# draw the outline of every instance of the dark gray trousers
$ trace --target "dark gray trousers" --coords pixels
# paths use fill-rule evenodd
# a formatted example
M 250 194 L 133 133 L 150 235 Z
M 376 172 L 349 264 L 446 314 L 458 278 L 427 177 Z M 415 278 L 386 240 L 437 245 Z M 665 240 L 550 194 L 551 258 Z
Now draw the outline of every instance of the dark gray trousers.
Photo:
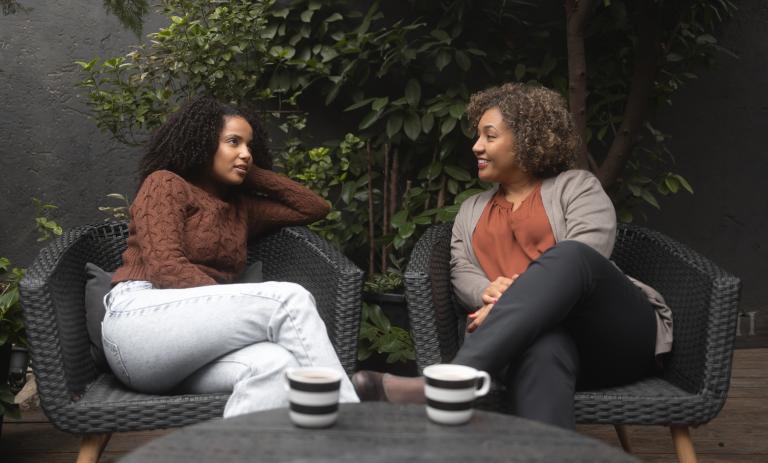
M 649 373 L 654 362 L 656 327 L 654 310 L 643 293 L 612 263 L 587 245 L 574 241 L 562 241 L 540 256 L 528 268 L 499 299 L 481 326 L 468 336 L 452 363 L 468 365 L 497 375 L 505 370 L 511 404 L 517 415 L 566 428 L 574 428 L 573 396 L 577 387 L 605 387 L 633 382 Z

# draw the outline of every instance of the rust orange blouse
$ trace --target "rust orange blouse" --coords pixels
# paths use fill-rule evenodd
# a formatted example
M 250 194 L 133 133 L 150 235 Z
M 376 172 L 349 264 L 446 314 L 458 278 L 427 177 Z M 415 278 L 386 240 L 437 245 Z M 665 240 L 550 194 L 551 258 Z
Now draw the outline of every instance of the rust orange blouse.
M 535 188 L 522 202 L 517 210 L 513 210 L 513 204 L 507 201 L 501 188 L 496 193 L 483 210 L 472 236 L 472 244 L 474 252 L 482 269 L 490 281 L 494 281 L 498 276 L 510 277 L 515 274 L 522 274 L 530 263 L 556 243 L 541 197 L 541 182 Z

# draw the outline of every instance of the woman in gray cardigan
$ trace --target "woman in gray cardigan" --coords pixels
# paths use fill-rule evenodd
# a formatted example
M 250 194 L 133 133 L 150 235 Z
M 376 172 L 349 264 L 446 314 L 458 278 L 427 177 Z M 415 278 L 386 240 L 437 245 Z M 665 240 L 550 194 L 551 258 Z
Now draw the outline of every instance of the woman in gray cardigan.
M 495 184 L 492 189 L 469 198 L 463 203 L 454 223 L 451 245 L 451 273 L 454 292 L 469 313 L 468 334 L 453 363 L 471 366 L 503 377 L 509 386 L 509 403 L 518 415 L 567 428 L 574 428 L 573 398 L 576 387 L 604 387 L 632 382 L 652 371 L 656 355 L 671 351 L 671 313 L 658 292 L 627 276 L 608 260 L 615 241 L 616 221 L 613 205 L 596 178 L 587 171 L 573 169 L 580 140 L 561 95 L 545 88 L 514 83 L 473 94 L 467 112 L 479 136 L 473 148 L 480 179 Z M 352 377 L 361 399 L 386 400 L 397 402 L 424 402 L 423 380 L 360 372 Z

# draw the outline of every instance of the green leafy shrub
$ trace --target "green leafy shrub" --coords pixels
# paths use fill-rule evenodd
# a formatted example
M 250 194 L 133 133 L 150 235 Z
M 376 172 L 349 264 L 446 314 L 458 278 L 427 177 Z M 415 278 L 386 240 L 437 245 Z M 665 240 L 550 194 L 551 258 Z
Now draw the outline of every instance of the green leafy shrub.
M 10 259 L 0 256 L 0 346 L 13 345 L 24 347 L 28 346 L 25 332 L 19 295 L 19 284 L 24 275 L 24 268 L 12 267 Z M 54 236 L 62 235 L 63 229 L 50 215 L 52 210 L 56 209 L 55 205 L 41 201 L 37 198 L 32 198 L 37 212 L 35 222 L 39 235 L 38 241 L 44 241 Z M 14 397 L 7 382 L 0 385 L 0 415 L 5 415 L 11 417 L 19 417 L 19 412 L 18 406 L 14 404 Z
M 24 269 L 12 267 L 10 260 L 5 257 L 0 257 L 0 347 L 12 344 L 26 346 L 23 321 L 19 301 L 19 283 L 24 274 Z M 18 406 L 14 404 L 14 396 L 10 389 L 9 383 L 0 383 L 0 415 L 16 418 L 20 417 Z
M 584 110 L 575 113 L 588 143 L 581 162 L 596 172 L 616 202 L 621 220 L 631 221 L 643 203 L 659 208 L 658 197 L 691 189 L 682 175 L 671 170 L 675 161 L 665 144 L 668 137 L 647 121 L 653 107 L 668 103 L 676 90 L 695 77 L 693 71 L 722 51 L 713 32 L 735 7 L 728 1 L 640 2 L 567 2 L 566 14 L 547 3 L 453 0 L 361 2 L 298 0 L 288 2 L 173 0 L 162 2 L 161 13 L 169 18 L 169 25 L 149 35 L 151 41 L 122 56 L 78 62 L 86 75 L 81 84 L 87 91 L 97 125 L 127 143 L 138 143 L 186 98 L 204 91 L 226 101 L 260 104 L 268 123 L 285 132 L 285 143 L 279 150 L 287 174 L 311 184 L 335 206 L 328 218 L 314 228 L 352 255 L 371 273 L 401 269 L 414 241 L 429 224 L 453 219 L 462 199 L 484 187 L 471 171 L 470 128 L 463 112 L 471 91 L 509 80 L 538 82 L 561 91 L 575 105 L 583 98 Z M 311 143 L 306 132 L 305 110 L 348 121 L 338 128 L 348 136 L 334 142 Z M 645 90 L 652 105 L 637 105 L 638 89 Z M 589 53 L 575 54 L 573 36 Z M 653 51 L 645 60 L 644 49 Z
M 311 226 L 372 274 L 402 271 L 414 242 L 429 225 L 453 219 L 463 199 L 489 186 L 477 181 L 470 152 L 472 131 L 463 112 L 471 92 L 507 81 L 537 82 L 557 90 L 565 96 L 586 144 L 578 154 L 581 167 L 593 170 L 613 198 L 621 221 L 632 221 L 645 205 L 660 207 L 659 197 L 693 190 L 681 173 L 674 171 L 674 157 L 665 144 L 669 137 L 649 122 L 655 108 L 670 103 L 675 92 L 696 76 L 694 72 L 724 50 L 715 38 L 717 27 L 735 8 L 729 0 L 627 1 L 565 0 L 565 9 L 561 3 L 496 0 L 393 0 L 382 2 L 238 0 L 234 1 L 164 0 L 159 11 L 168 18 L 168 25 L 149 35 L 150 41 L 121 56 L 78 61 L 84 73 L 82 82 L 97 125 L 124 143 L 138 144 L 187 98 L 204 92 L 227 102 L 259 105 L 266 123 L 283 137 L 277 153 L 282 170 L 322 194 L 333 208 L 325 219 Z M 328 140 L 313 142 L 307 129 L 313 117 L 337 122 Z

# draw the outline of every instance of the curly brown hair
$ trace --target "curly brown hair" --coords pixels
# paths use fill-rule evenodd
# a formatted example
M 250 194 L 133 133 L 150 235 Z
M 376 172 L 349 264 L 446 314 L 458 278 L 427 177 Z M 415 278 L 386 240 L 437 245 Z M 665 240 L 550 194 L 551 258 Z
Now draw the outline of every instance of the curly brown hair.
M 475 130 L 483 114 L 490 109 L 497 108 L 501 112 L 504 122 L 514 134 L 516 141 L 516 160 L 522 170 L 540 178 L 551 177 L 576 166 L 576 155 L 581 142 L 572 118 L 561 95 L 545 87 L 519 83 L 507 83 L 497 87 L 493 87 L 476 93 L 471 96 L 467 109 L 468 118 Z
M 162 169 L 171 171 L 188 180 L 201 173 L 211 162 L 217 150 L 220 133 L 224 125 L 224 117 L 235 116 L 244 118 L 250 125 L 253 131 L 253 138 L 249 145 L 254 164 L 264 169 L 271 169 L 273 164 L 267 141 L 267 135 L 255 111 L 249 107 L 235 107 L 224 104 L 213 98 L 205 96 L 201 96 L 186 103 L 152 134 L 139 167 L 140 180 L 142 181 L 153 172 Z

